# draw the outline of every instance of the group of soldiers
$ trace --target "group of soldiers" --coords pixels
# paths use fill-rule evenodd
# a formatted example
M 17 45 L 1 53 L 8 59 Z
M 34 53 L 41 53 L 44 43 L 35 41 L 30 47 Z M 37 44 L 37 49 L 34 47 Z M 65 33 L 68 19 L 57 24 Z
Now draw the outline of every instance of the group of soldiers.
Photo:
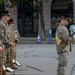
M 60 21 L 58 28 L 57 26 L 56 35 L 56 40 L 57 50 L 58 58 L 58 62 L 57 75 L 65 75 L 65 73 L 67 65 L 69 52 L 71 51 L 71 42 L 75 40 L 75 38 L 74 37 L 70 37 L 69 30 L 68 32 L 67 25 L 73 20 L 70 19 L 68 15 L 63 15 L 61 18 L 61 23 Z
M 0 27 L 0 75 L 7 75 L 6 70 L 7 67 L 9 67 L 13 69 L 17 69 L 18 68 L 16 64 L 15 65 L 16 61 L 16 46 L 19 41 L 19 34 L 17 30 L 14 30 L 14 27 L 15 23 L 13 19 L 10 19 L 11 14 L 10 16 L 9 11 L 5 10 L 1 12 L 1 16 Z
M 6 68 L 9 67 L 13 69 L 17 69 L 17 66 L 15 65 L 16 61 L 16 46 L 19 41 L 19 36 L 20 38 L 18 31 L 13 28 L 15 24 L 14 20 L 12 19 L 10 19 L 11 14 L 10 16 L 9 11 L 5 10 L 1 12 L 1 16 L 0 27 L 0 75 L 7 75 L 6 72 Z M 56 35 L 57 50 L 57 52 L 59 57 L 58 60 L 58 64 L 57 75 L 65 75 L 66 66 L 67 66 L 68 57 L 71 47 L 71 41 L 74 41 L 74 38 L 71 38 L 69 34 L 69 32 L 66 26 L 67 25 L 68 25 L 71 20 L 69 20 L 71 19 L 65 16 L 64 15 L 61 19 L 61 21 L 58 27 L 57 26 Z

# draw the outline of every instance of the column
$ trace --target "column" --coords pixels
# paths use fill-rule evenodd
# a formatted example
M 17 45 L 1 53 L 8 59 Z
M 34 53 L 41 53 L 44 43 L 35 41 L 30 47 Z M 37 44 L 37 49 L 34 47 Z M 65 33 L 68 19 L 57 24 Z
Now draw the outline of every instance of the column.
M 52 0 L 46 1 L 47 0 L 43 0 L 43 12 L 45 25 L 46 37 L 47 38 L 49 38 L 49 28 L 51 28 L 51 6 Z

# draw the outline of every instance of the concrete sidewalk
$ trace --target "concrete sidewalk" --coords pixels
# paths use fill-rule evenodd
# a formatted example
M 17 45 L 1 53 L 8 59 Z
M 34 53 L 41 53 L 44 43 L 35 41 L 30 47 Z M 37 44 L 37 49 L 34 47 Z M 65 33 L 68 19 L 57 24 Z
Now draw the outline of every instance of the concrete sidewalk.
M 18 62 L 22 64 L 22 67 L 19 67 L 19 69 L 15 70 L 15 75 L 56 75 L 57 71 L 58 59 L 57 61 L 58 56 L 56 50 L 56 45 L 54 44 L 18 44 L 17 49 L 17 60 L 20 61 Z M 73 44 L 72 46 L 72 52 L 70 52 L 69 56 L 68 65 L 66 71 L 66 75 L 71 75 L 75 75 L 75 66 L 74 68 L 75 62 L 75 49 L 74 51 L 75 47 Z M 14 74 L 10 74 L 8 75 L 12 75 Z M 72 74 L 71 73 L 72 71 Z
M 37 44 L 37 38 L 20 38 L 20 44 Z M 43 44 L 50 44 L 50 40 L 48 39 L 44 40 L 41 40 L 40 43 Z M 54 38 L 53 37 L 52 42 L 53 44 L 56 43 Z

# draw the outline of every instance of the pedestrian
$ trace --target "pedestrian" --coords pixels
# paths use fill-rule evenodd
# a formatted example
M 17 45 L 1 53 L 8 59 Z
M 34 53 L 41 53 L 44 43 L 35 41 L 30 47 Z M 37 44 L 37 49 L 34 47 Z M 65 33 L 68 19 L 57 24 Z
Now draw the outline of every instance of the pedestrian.
M 9 32 L 7 27 L 8 25 L 7 21 L 11 18 L 10 17 L 9 11 L 5 10 L 1 12 L 1 16 L 0 27 L 0 39 L 5 47 L 3 55 L 4 63 L 2 64 L 4 64 L 2 69 L 3 69 L 2 75 L 7 75 L 6 72 L 6 61 L 8 60 L 5 59 L 7 55 L 8 46 L 14 46 L 15 44 L 9 40 L 8 36 L 8 32 Z
M 70 43 L 72 39 L 69 34 L 69 32 L 67 28 L 66 29 L 66 24 L 67 26 L 70 21 L 71 21 L 69 17 L 68 19 L 68 16 L 62 16 L 61 21 L 58 27 L 57 26 L 56 35 L 56 41 L 57 49 L 57 53 L 59 57 L 58 58 L 58 62 L 57 75 L 65 75 L 65 71 L 67 66 L 69 51 L 70 53 Z
M 72 23 L 74 24 L 70 26 L 70 34 L 72 38 L 75 31 L 75 23 Z
M 73 33 L 73 37 L 75 38 L 75 23 L 73 23 L 73 31 L 72 29 Z

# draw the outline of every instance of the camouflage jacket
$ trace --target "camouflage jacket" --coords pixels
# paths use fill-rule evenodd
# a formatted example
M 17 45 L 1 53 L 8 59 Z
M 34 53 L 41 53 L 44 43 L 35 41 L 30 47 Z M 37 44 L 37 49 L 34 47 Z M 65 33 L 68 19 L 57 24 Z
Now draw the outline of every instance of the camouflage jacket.
M 14 42 L 14 32 L 12 27 L 11 26 L 7 26 L 8 30 L 8 36 L 7 36 L 10 41 L 13 42 Z
M 0 40 L 1 40 L 3 44 L 8 45 L 9 45 L 10 40 L 9 40 L 7 36 L 8 36 L 8 31 L 9 33 L 7 26 L 8 24 L 3 22 L 1 19 L 0 24 Z
M 19 32 L 16 30 L 14 30 L 14 37 L 15 43 L 18 43 L 20 36 Z
M 2 42 L 1 41 L 0 39 L 0 46 L 3 47 L 4 46 Z
M 61 41 L 60 45 L 57 45 L 57 53 L 69 52 L 70 50 L 70 38 L 71 40 L 69 33 L 69 32 L 65 25 L 59 24 L 59 26 L 57 28 L 56 33 L 58 37 Z

